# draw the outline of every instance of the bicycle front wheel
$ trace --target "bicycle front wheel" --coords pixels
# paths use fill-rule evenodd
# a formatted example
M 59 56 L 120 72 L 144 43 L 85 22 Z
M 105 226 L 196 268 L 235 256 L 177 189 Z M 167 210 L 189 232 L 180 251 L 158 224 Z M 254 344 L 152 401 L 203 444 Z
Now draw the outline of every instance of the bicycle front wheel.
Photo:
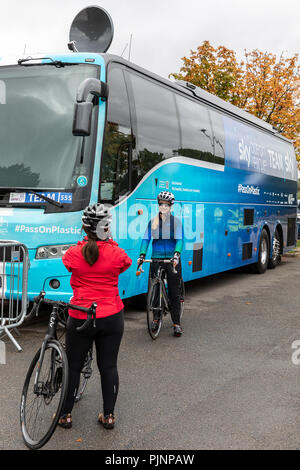
M 147 299 L 147 319 L 148 331 L 152 339 L 155 340 L 158 336 L 160 332 L 162 324 L 163 310 L 164 303 L 161 295 L 160 286 L 159 282 L 150 282 L 148 294 Z
M 22 436 L 26 446 L 32 449 L 36 449 L 40 448 L 46 444 L 52 435 L 57 425 L 66 397 L 68 385 L 68 364 L 66 354 L 63 348 L 59 342 L 55 340 L 49 340 L 46 345 L 44 357 L 40 360 L 41 348 L 35 355 L 28 370 L 23 388 L 20 409 L 20 420 Z M 39 377 L 36 384 L 36 375 L 39 370 Z

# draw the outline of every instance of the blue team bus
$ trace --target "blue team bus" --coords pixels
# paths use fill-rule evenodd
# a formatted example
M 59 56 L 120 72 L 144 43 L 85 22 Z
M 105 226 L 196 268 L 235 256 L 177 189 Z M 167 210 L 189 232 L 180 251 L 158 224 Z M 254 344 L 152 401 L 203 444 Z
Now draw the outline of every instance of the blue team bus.
M 182 256 L 183 279 L 187 281 L 250 264 L 259 274 L 279 264 L 281 254 L 295 246 L 297 209 L 297 167 L 293 145 L 269 124 L 234 106 L 186 82 L 172 82 L 147 71 L 120 57 L 108 54 L 74 52 L 61 55 L 50 55 L 22 60 L 0 60 L 0 239 L 20 241 L 28 247 L 30 258 L 28 293 L 30 301 L 42 288 L 48 298 L 68 300 L 71 294 L 70 275 L 63 266 L 61 259 L 66 250 L 81 238 L 81 217 L 83 209 L 90 203 L 101 201 L 112 206 L 114 238 L 134 261 L 130 269 L 120 276 L 120 296 L 125 298 L 147 292 L 148 277 L 135 275 L 141 240 L 150 217 L 157 213 L 157 194 L 162 190 L 170 190 L 175 196 L 174 214 L 183 220 L 185 238 Z

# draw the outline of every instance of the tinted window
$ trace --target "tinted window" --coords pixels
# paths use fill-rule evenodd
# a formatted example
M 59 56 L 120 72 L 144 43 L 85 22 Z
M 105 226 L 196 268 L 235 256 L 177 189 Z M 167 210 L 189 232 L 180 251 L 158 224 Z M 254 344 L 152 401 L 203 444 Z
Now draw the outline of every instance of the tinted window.
M 182 141 L 182 147 L 180 150 L 180 154 L 184 156 L 202 160 L 214 162 L 213 140 L 213 135 L 210 121 L 208 111 L 205 107 L 198 103 L 178 95 L 176 96 L 179 112 Z
M 136 74 L 130 73 L 130 75 L 133 92 L 136 116 L 136 149 L 133 160 L 133 181 L 137 182 L 155 165 L 164 159 L 178 155 L 178 151 L 180 144 L 179 124 L 178 124 L 174 94 L 170 91 L 157 83 L 145 79 Z
M 115 66 L 110 66 L 108 73 L 109 95 L 107 106 L 107 121 L 105 131 L 103 157 L 102 156 L 101 193 L 100 200 L 111 200 L 115 202 L 119 197 L 127 193 L 129 189 L 129 161 L 131 150 L 132 134 L 127 91 L 124 78 L 123 71 Z
M 214 142 L 214 146 L 215 162 L 224 165 L 225 155 L 225 136 L 224 129 L 223 118 L 221 114 L 210 109 L 210 114 L 213 128 Z

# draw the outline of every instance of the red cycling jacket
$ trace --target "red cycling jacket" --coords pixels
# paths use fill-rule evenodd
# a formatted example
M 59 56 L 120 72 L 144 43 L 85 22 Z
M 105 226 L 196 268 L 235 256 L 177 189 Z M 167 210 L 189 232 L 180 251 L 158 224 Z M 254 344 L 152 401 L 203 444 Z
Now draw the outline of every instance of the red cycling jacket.
M 118 286 L 118 275 L 129 268 L 132 262 L 123 249 L 113 240 L 103 241 L 96 241 L 99 248 L 99 257 L 93 266 L 90 266 L 84 258 L 81 251 L 83 246 L 87 243 L 87 236 L 83 241 L 79 241 L 76 246 L 70 247 L 65 254 L 62 260 L 67 269 L 72 272 L 70 284 L 73 290 L 73 296 L 70 303 L 87 308 L 94 302 L 98 303 L 95 317 L 100 318 L 109 316 L 121 311 L 124 305 L 119 295 Z M 86 319 L 87 315 L 85 313 L 69 309 L 69 315 L 75 318 L 82 319 Z

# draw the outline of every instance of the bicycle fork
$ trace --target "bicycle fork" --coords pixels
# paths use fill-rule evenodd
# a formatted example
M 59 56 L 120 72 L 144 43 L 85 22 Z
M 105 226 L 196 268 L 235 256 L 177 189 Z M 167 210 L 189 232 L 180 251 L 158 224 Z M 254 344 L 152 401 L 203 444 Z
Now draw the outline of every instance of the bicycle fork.
M 37 368 L 35 376 L 34 387 L 34 393 L 38 395 L 43 393 L 43 391 L 39 385 L 39 381 L 41 369 L 41 365 L 43 364 L 47 343 L 51 340 L 57 340 L 56 329 L 58 321 L 58 317 L 57 314 L 58 310 L 57 306 L 53 306 L 53 308 L 50 317 L 48 329 L 47 333 L 42 344 L 39 359 L 37 363 Z M 55 369 L 56 351 L 52 349 L 51 354 L 51 373 L 49 381 L 51 385 L 51 390 L 54 384 L 55 373 Z

